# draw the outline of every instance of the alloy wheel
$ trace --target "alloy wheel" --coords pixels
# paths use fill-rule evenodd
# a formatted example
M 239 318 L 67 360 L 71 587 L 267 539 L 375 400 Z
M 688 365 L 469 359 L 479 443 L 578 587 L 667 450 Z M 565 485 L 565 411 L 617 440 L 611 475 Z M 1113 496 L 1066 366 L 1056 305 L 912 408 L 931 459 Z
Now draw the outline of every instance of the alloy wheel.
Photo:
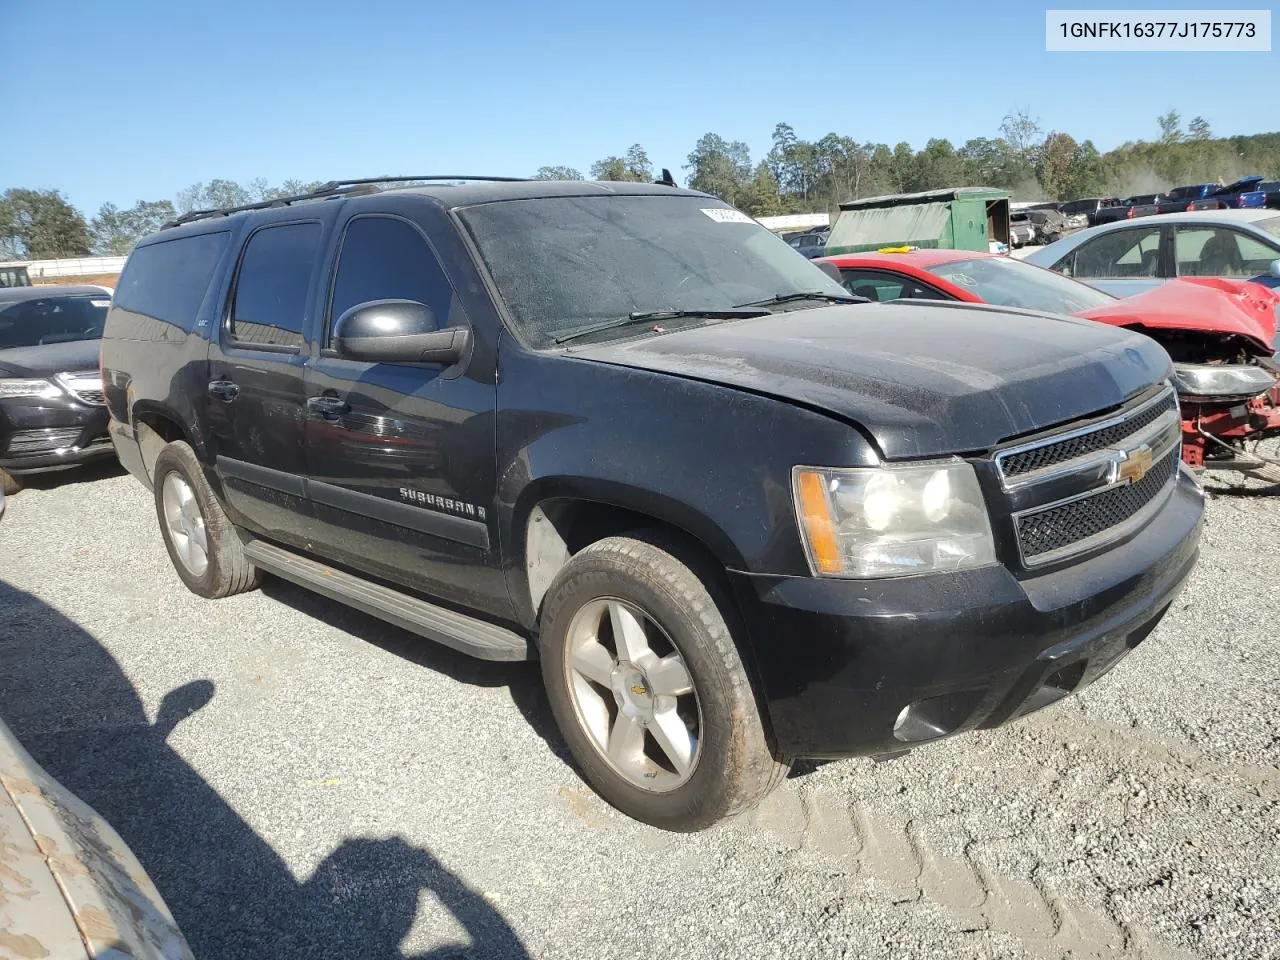
M 700 702 L 683 656 L 663 628 L 636 605 L 616 598 L 599 598 L 586 603 L 575 615 L 569 625 L 564 657 L 569 690 L 577 718 L 599 754 L 618 775 L 640 789 L 663 793 L 679 788 L 692 776 L 700 756 L 702 725 Z

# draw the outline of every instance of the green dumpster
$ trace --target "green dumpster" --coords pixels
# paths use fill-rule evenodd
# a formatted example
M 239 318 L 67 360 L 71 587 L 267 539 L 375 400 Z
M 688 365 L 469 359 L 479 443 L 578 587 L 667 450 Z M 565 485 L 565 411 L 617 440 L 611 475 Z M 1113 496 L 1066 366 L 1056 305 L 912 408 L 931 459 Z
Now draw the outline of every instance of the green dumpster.
M 963 187 L 868 198 L 840 203 L 840 212 L 825 247 L 825 255 L 868 251 L 890 246 L 910 245 L 915 247 L 988 251 L 993 241 L 1009 244 L 1009 191 L 986 187 Z

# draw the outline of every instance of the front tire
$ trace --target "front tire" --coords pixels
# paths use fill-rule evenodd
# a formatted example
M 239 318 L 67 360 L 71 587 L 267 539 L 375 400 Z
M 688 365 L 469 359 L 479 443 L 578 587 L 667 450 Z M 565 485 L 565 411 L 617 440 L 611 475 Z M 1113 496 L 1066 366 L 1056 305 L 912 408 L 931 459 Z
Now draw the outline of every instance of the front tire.
M 551 709 L 585 780 L 608 802 L 634 819 L 668 830 L 693 832 L 754 806 L 785 777 L 790 765 L 775 758 L 767 740 L 751 683 L 712 583 L 712 570 L 700 577 L 677 555 L 679 548 L 658 538 L 639 535 L 602 539 L 579 552 L 563 567 L 548 590 L 542 617 L 540 660 Z
M 221 598 L 256 588 L 261 575 L 245 556 L 242 541 L 209 486 L 192 448 L 184 440 L 167 443 L 156 458 L 153 474 L 155 503 L 163 539 L 176 572 L 191 591 L 204 598 Z

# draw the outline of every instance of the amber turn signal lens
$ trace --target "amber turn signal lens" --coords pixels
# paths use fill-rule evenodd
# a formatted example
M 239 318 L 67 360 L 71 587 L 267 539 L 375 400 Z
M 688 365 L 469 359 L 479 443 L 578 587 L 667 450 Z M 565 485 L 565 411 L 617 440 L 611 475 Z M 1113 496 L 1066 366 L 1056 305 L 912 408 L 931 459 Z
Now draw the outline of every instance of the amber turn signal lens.
M 805 526 L 813 562 L 820 574 L 840 574 L 843 569 L 838 540 L 827 496 L 824 487 L 825 480 L 820 474 L 812 472 L 798 472 L 798 497 L 802 522 Z

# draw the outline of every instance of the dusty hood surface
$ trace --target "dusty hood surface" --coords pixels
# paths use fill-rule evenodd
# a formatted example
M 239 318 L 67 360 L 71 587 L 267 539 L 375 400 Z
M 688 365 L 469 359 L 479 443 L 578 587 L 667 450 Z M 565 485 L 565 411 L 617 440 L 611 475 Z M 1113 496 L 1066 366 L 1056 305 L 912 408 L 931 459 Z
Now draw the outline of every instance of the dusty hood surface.
M 23 749 L 4 723 L 0 721 L 0 960 L 29 960 L 33 958 L 128 957 L 140 960 L 192 960 L 191 952 L 155 887 L 121 839 L 94 811 L 46 774 Z
M 1170 361 L 1163 349 L 1148 337 L 1082 320 L 1023 311 L 955 303 L 896 302 L 841 305 L 800 310 L 617 342 L 586 345 L 570 350 L 568 355 L 713 382 L 808 405 L 863 425 L 889 460 L 985 450 L 1004 440 L 1088 415 L 1118 404 L 1169 374 Z
M 28 347 L 19 347 L 0 350 L 0 376 L 48 376 L 61 372 L 98 370 L 101 339 L 92 339 Z
M 1273 350 L 1276 337 L 1277 306 L 1280 298 L 1265 288 L 1254 289 L 1251 283 L 1213 278 L 1171 280 L 1150 291 L 1120 300 L 1111 305 L 1079 312 L 1079 316 L 1114 325 L 1140 325 L 1152 329 L 1191 331 L 1238 335 L 1248 338 L 1268 352 Z

